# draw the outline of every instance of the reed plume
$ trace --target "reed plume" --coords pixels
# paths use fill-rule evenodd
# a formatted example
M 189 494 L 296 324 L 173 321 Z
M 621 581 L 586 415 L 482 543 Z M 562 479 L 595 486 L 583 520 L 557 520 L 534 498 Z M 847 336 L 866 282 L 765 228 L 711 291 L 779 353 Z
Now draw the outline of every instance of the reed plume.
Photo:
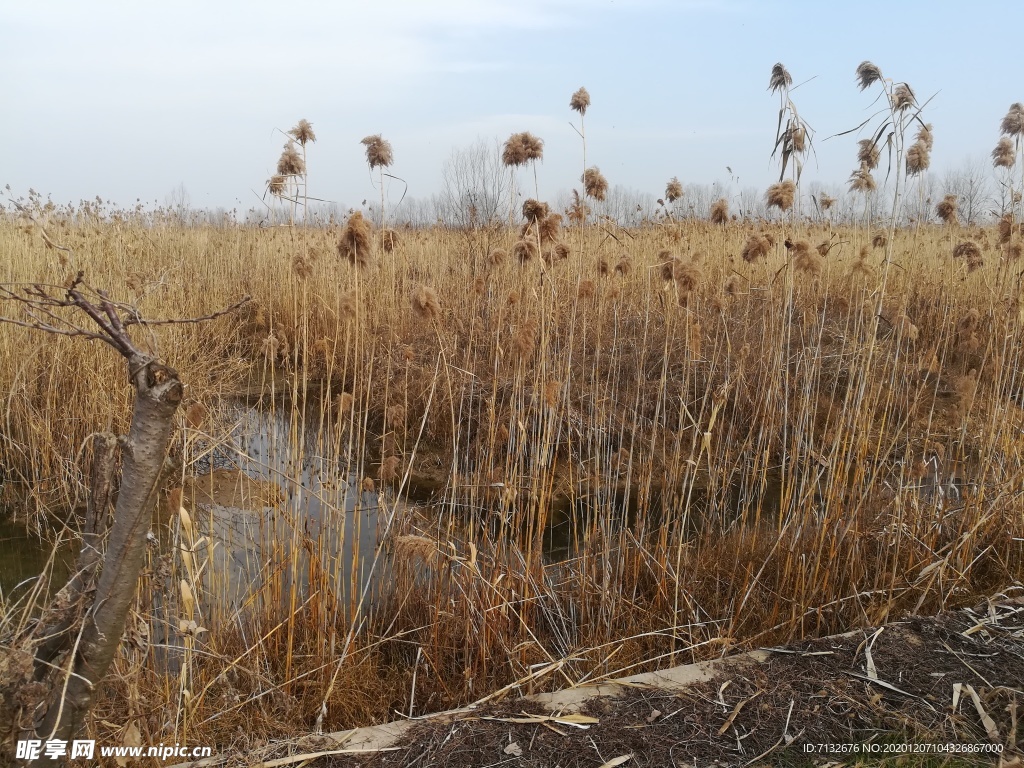
M 683 196 L 683 188 L 678 178 L 674 176 L 667 184 L 665 192 L 665 198 L 669 203 L 673 203 Z
M 858 152 L 857 159 L 861 166 L 869 171 L 877 168 L 880 160 L 880 150 L 874 141 L 870 139 L 863 139 L 858 142 Z
M 538 230 L 540 238 L 542 244 L 553 242 L 557 240 L 559 235 L 562 219 L 562 215 L 555 213 L 551 213 L 538 220 Z
M 878 81 L 882 80 L 882 74 L 880 69 L 870 61 L 864 61 L 856 68 L 856 75 L 860 89 L 865 90 Z
M 349 260 L 352 264 L 364 269 L 370 265 L 372 236 L 369 222 L 365 219 L 360 211 L 356 211 L 351 214 L 342 231 L 337 247 L 340 256 Z
M 536 240 L 532 238 L 518 240 L 514 245 L 512 250 L 513 254 L 522 264 L 530 261 L 537 257 L 538 253 L 538 246 Z
M 570 102 L 570 107 L 575 111 L 579 112 L 581 116 L 585 114 L 591 102 L 590 96 L 588 92 L 584 87 L 580 87 L 572 96 Z
M 851 174 L 849 181 L 849 187 L 851 191 L 867 193 L 877 190 L 877 185 L 871 170 L 866 164 L 862 163 L 860 167 Z
M 784 212 L 792 208 L 794 202 L 796 189 L 793 180 L 787 180 L 773 184 L 769 187 L 766 193 L 766 202 L 769 208 L 776 207 Z
M 528 132 L 519 132 L 511 135 L 505 143 L 503 148 L 502 159 L 503 164 L 507 166 L 521 166 L 531 161 L 543 159 L 543 141 L 535 136 Z
M 285 145 L 277 164 L 277 174 L 284 176 L 299 176 L 303 174 L 305 170 L 305 165 L 302 157 L 296 149 L 293 142 L 289 141 Z
M 550 208 L 548 204 L 531 198 L 526 200 L 523 204 L 522 209 L 522 214 L 528 223 L 535 223 L 547 217 L 550 213 Z
M 608 190 L 608 182 L 596 166 L 586 169 L 581 179 L 584 184 L 585 194 L 590 197 L 598 201 L 604 201 Z
M 789 88 L 792 84 L 792 78 L 785 66 L 781 63 L 776 63 L 772 68 L 768 90 L 773 93 L 780 92 Z
M 378 168 L 390 167 L 393 163 L 393 154 L 392 145 L 379 134 L 364 137 L 360 142 L 365 148 L 366 160 L 371 170 Z
M 275 174 L 268 180 L 267 185 L 268 191 L 274 196 L 279 197 L 285 194 L 286 188 L 286 177 L 280 174 Z
M 759 259 L 766 258 L 772 246 L 768 239 L 763 235 L 753 234 L 748 237 L 741 250 L 741 255 L 744 261 L 751 263 Z
M 1002 136 L 999 140 L 991 155 L 994 167 L 999 168 L 1011 168 L 1015 165 L 1016 157 L 1016 153 L 1014 145 L 1011 139 L 1007 136 Z
M 819 276 L 823 270 L 824 262 L 822 258 L 817 251 L 812 250 L 808 242 L 802 240 L 790 243 L 789 250 L 793 260 L 793 266 L 797 271 L 814 276 Z
M 1017 102 L 1011 105 L 1008 111 L 1001 121 L 1000 129 L 1002 134 L 1012 137 L 1019 137 L 1024 136 L 1024 104 Z
M 722 198 L 712 203 L 710 210 L 710 219 L 713 224 L 726 224 L 729 218 L 729 207 L 726 199 Z
M 312 125 L 307 119 L 300 119 L 296 125 L 287 132 L 302 146 L 305 147 L 307 143 L 316 143 L 316 136 L 313 130 Z
M 901 83 L 894 88 L 890 98 L 893 110 L 900 112 L 904 112 L 916 104 L 916 98 L 911 88 L 905 83 Z
M 967 259 L 969 262 L 972 258 L 976 260 L 981 258 L 981 251 L 977 244 L 972 241 L 964 241 L 957 244 L 953 250 L 953 257 Z
M 957 203 L 957 196 L 948 193 L 936 206 L 936 214 L 943 223 L 951 225 L 958 224 Z
M 925 171 L 930 166 L 930 155 L 926 146 L 918 141 L 911 145 L 907 151 L 905 162 L 907 176 L 913 176 L 918 175 Z
M 826 211 L 830 210 L 834 205 L 836 203 L 836 199 L 826 194 L 822 194 L 819 199 L 819 203 L 821 210 Z
M 440 314 L 441 309 L 438 297 L 435 291 L 430 287 L 423 285 L 418 285 L 411 294 L 411 301 L 414 312 L 419 318 L 427 320 L 435 320 Z
M 400 235 L 395 229 L 387 228 L 382 231 L 382 247 L 384 252 L 391 253 L 397 248 L 400 242 Z

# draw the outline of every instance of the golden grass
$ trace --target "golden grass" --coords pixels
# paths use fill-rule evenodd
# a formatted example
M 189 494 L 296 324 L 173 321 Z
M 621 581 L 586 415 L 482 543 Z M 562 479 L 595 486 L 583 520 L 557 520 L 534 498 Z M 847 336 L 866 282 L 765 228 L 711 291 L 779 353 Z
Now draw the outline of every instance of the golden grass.
M 599 228 L 583 228 L 581 245 L 542 262 L 535 237 L 503 232 L 481 271 L 455 232 L 403 231 L 400 255 L 380 252 L 382 238 L 369 235 L 339 252 L 339 231 L 293 229 L 148 227 L 132 219 L 50 217 L 49 234 L 76 254 L 63 263 L 37 233 L 9 220 L 0 221 L 0 282 L 61 284 L 79 269 L 116 300 L 137 302 L 145 317 L 200 316 L 250 294 L 245 310 L 202 326 L 163 326 L 157 332 L 161 353 L 189 386 L 176 455 L 191 468 L 225 401 L 253 388 L 287 394 L 265 401 L 291 419 L 298 459 L 309 450 L 392 507 L 406 473 L 440 474 L 431 508 L 397 515 L 383 545 L 398 556 L 383 598 L 361 607 L 341 563 L 293 510 L 298 559 L 275 549 L 266 587 L 241 614 L 215 621 L 199 612 L 219 587 L 195 585 L 201 552 L 152 557 L 136 609 L 149 617 L 163 572 L 175 580 L 166 601 L 209 631 L 188 637 L 188 674 L 163 672 L 139 645 L 127 646 L 89 728 L 108 743 L 145 702 L 144 731 L 150 740 L 227 745 L 244 722 L 244 738 L 379 722 L 407 709 L 415 667 L 417 709 L 439 709 L 475 701 L 549 664 L 554 672 L 531 683 L 537 689 L 714 656 L 726 649 L 836 631 L 965 603 L 1024 577 L 1019 501 L 1024 490 L 1022 298 L 998 251 L 963 248 L 955 259 L 947 227 L 896 230 L 886 299 L 878 304 L 871 230 L 842 229 L 824 258 L 808 244 L 833 239 L 831 227 L 678 222 L 632 230 L 620 245 Z M 6 393 L 0 460 L 8 472 L 7 501 L 28 516 L 74 507 L 81 498 L 78 447 L 97 428 L 125 431 L 131 394 L 120 359 L 98 346 L 0 324 L 0 390 Z M 547 523 L 564 507 L 572 508 L 570 559 L 546 566 L 541 556 Z M 192 544 L 194 514 L 154 524 Z M 299 593 L 297 568 L 316 589 Z

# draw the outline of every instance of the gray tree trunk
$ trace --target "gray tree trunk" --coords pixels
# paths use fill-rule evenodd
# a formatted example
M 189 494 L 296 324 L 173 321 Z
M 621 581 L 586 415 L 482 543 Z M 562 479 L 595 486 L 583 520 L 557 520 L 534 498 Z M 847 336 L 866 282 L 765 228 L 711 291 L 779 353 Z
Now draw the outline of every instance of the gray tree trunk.
M 73 739 L 80 730 L 97 690 L 113 659 L 121 640 L 143 562 L 152 517 L 167 449 L 174 426 L 174 416 L 182 398 L 182 385 L 176 371 L 139 353 L 128 358 L 130 377 L 136 391 L 129 434 L 122 446 L 122 476 L 113 520 L 92 607 L 86 615 L 80 636 L 71 640 L 74 652 L 68 661 L 64 672 L 56 677 L 50 698 L 34 730 L 36 739 Z M 37 765 L 53 765 L 52 760 L 42 758 Z

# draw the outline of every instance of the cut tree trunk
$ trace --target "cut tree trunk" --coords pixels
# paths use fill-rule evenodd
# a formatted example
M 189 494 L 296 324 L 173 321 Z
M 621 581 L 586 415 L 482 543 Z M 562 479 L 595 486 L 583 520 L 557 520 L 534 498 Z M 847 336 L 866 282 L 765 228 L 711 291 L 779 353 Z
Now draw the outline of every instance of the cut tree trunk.
M 73 648 L 61 673 L 50 677 L 54 681 L 51 694 L 32 734 L 21 738 L 71 740 L 79 733 L 97 690 L 109 667 L 120 644 L 142 566 L 165 457 L 174 425 L 174 416 L 182 398 L 182 384 L 176 371 L 139 353 L 128 358 L 130 377 L 136 392 L 128 438 L 122 444 L 122 473 L 114 515 L 93 602 L 78 636 L 69 640 Z M 37 761 L 39 765 L 52 765 L 52 761 L 45 758 Z

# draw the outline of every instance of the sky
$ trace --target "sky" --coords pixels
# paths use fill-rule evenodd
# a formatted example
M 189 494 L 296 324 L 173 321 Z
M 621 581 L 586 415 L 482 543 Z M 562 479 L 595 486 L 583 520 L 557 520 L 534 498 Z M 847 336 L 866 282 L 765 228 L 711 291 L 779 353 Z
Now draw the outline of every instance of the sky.
M 988 159 L 1009 104 L 1024 100 L 1018 45 L 1024 10 L 1019 1 L 833 3 L 760 0 L 393 0 L 286 3 L 176 0 L 162 4 L 129 0 L 0 0 L 0 188 L 9 183 L 15 197 L 33 188 L 60 204 L 98 197 L 123 205 L 165 203 L 183 187 L 192 206 L 245 210 L 259 203 L 288 131 L 301 117 L 312 122 L 318 141 L 309 151 L 309 195 L 349 206 L 380 197 L 359 141 L 368 134 L 381 134 L 394 145 L 392 173 L 406 182 L 409 196 L 427 197 L 442 190 L 442 166 L 455 148 L 528 130 L 545 141 L 545 155 L 537 171 L 541 197 L 551 199 L 576 185 L 582 168 L 579 116 L 568 107 L 572 92 L 584 85 L 593 99 L 585 118 L 588 165 L 597 165 L 610 182 L 660 196 L 673 175 L 686 184 L 730 182 L 733 190 L 777 181 L 779 165 L 771 159 L 780 99 L 767 90 L 771 67 L 782 61 L 794 78 L 793 102 L 815 133 L 804 180 L 841 184 L 855 167 L 857 135 L 829 138 L 873 116 L 877 91 L 859 92 L 853 72 L 862 60 L 872 60 L 888 78 L 909 83 L 926 107 L 922 117 L 934 125 L 933 175 Z

